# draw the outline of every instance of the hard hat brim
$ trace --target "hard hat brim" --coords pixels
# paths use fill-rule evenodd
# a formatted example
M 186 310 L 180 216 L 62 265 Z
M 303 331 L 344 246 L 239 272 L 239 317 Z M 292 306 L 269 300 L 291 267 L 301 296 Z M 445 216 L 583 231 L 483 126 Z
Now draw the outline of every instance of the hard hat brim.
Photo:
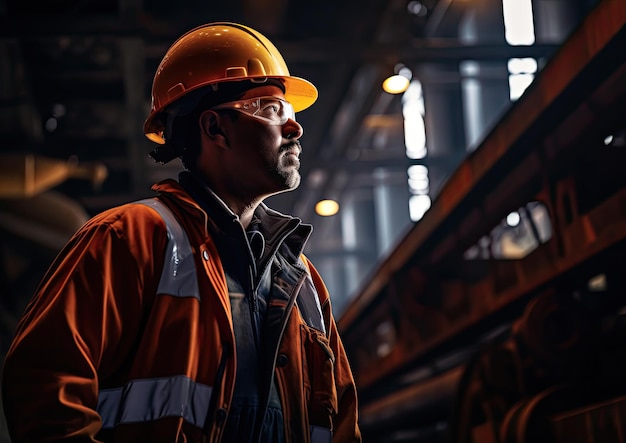
M 239 78 L 235 77 L 217 82 L 210 82 L 199 85 L 186 91 L 185 94 L 215 84 L 234 81 L 254 80 L 256 78 L 259 82 L 259 87 L 268 79 L 278 79 L 282 80 L 285 86 L 285 99 L 292 104 L 295 112 L 300 112 L 310 107 L 318 99 L 318 90 L 312 83 L 300 77 L 288 76 L 273 76 L 255 77 L 247 76 Z M 150 114 L 144 125 L 144 133 L 148 139 L 159 144 L 164 144 L 163 133 L 164 127 L 162 122 L 158 118 L 159 114 Z M 162 109 L 176 101 L 179 97 L 172 99 L 169 103 L 165 103 Z

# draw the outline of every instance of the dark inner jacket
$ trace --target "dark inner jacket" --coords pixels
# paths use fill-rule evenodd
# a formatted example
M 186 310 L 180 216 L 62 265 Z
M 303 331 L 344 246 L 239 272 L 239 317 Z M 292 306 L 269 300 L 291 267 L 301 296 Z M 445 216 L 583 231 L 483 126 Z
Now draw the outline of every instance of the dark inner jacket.
M 226 275 L 235 334 L 238 365 L 233 402 L 224 431 L 224 440 L 243 443 L 260 441 L 281 443 L 284 439 L 282 410 L 273 374 L 273 361 L 268 358 L 279 343 L 267 343 L 264 331 L 265 317 L 271 292 L 271 280 L 273 271 L 280 264 L 276 256 L 286 237 L 302 226 L 297 219 L 279 219 L 268 222 L 268 216 L 263 205 L 258 208 L 246 233 L 236 215 L 193 173 L 186 171 L 180 174 L 179 182 L 205 211 L 209 217 L 209 230 L 216 243 Z M 312 228 L 303 229 L 290 249 L 290 256 L 299 257 Z M 263 377 L 269 382 L 269 387 L 262 384 Z

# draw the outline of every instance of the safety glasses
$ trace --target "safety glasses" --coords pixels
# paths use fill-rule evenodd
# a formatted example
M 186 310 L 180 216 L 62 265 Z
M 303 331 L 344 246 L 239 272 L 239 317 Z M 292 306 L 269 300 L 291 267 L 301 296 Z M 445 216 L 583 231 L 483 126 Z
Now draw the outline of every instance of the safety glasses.
M 271 96 L 264 96 L 224 103 L 211 108 L 215 110 L 220 109 L 233 109 L 249 115 L 265 122 L 271 125 L 284 125 L 290 119 L 295 120 L 295 112 L 292 105 L 288 102 L 279 98 Z

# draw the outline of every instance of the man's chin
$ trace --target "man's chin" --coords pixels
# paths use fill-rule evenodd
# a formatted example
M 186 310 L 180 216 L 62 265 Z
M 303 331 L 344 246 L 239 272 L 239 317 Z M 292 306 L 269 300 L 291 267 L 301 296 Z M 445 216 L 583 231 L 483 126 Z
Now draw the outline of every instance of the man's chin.
M 297 169 L 292 169 L 287 171 L 282 171 L 282 173 L 284 188 L 281 192 L 285 192 L 297 189 L 301 182 L 301 177 Z
M 301 182 L 301 177 L 297 170 L 293 176 L 289 177 L 287 181 L 286 180 L 287 189 L 285 190 L 290 191 L 298 188 Z

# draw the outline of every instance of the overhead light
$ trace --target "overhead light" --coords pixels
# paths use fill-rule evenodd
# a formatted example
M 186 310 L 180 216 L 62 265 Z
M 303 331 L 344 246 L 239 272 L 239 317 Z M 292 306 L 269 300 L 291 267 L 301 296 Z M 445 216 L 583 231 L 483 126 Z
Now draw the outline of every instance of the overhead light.
M 326 199 L 328 200 L 322 200 L 318 202 L 315 206 L 315 210 L 318 215 L 323 216 L 332 216 L 336 214 L 339 210 L 339 203 L 334 200 Z
M 412 74 L 411 70 L 402 64 L 397 64 L 394 70 L 395 74 L 389 77 L 383 82 L 382 87 L 385 92 L 392 94 L 397 94 L 405 92 L 408 88 L 410 84 L 410 79 L 412 78 Z
M 406 91 L 409 85 L 409 81 L 406 77 L 396 74 L 389 77 L 383 82 L 382 86 L 384 91 L 391 94 L 398 94 Z
M 515 227 L 519 225 L 521 220 L 520 214 L 518 212 L 514 211 L 510 213 L 509 213 L 506 218 L 506 224 L 511 227 Z
M 407 6 L 407 10 L 410 14 L 422 17 L 427 15 L 428 11 L 427 7 L 419 1 L 410 1 Z

